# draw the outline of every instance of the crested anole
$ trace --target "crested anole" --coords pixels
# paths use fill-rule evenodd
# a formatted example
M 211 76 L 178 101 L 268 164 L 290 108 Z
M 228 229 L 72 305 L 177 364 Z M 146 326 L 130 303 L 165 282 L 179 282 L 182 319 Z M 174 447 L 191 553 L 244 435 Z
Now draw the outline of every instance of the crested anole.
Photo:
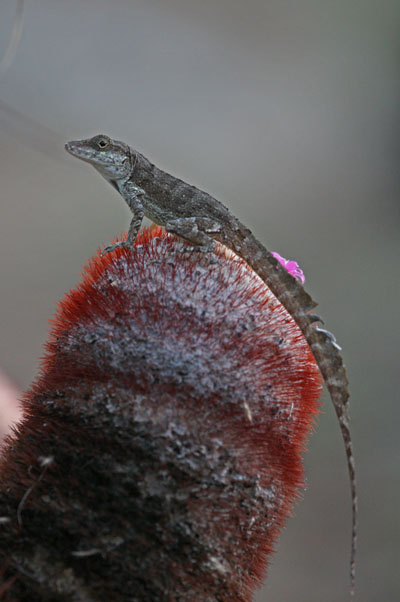
M 93 138 L 68 142 L 65 147 L 69 153 L 91 164 L 124 198 L 133 214 L 127 239 L 105 248 L 104 254 L 120 247 L 133 247 L 144 216 L 165 227 L 166 231 L 181 237 L 193 247 L 205 251 L 213 251 L 217 240 L 240 256 L 261 277 L 298 325 L 307 341 L 325 381 L 337 414 L 345 446 L 351 487 L 352 507 L 352 532 L 350 570 L 351 585 L 350 596 L 354 597 L 355 561 L 357 530 L 357 497 L 354 459 L 349 425 L 348 406 L 348 382 L 339 347 L 330 333 L 315 324 L 322 320 L 310 311 L 317 305 L 301 285 L 224 205 L 208 194 L 159 169 L 141 154 L 122 142 L 111 139 L 104 135 L 98 135 Z

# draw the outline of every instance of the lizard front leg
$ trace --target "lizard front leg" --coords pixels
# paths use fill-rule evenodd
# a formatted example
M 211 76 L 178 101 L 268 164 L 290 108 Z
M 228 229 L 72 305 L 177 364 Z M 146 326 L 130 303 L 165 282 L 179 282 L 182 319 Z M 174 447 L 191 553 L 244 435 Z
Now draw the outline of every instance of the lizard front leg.
M 179 218 L 170 220 L 164 225 L 167 232 L 175 234 L 186 241 L 191 243 L 192 247 L 187 247 L 183 250 L 189 251 L 194 250 L 206 252 L 210 252 L 214 251 L 216 244 L 211 235 L 220 232 L 221 228 L 221 224 L 211 218 L 203 217 L 189 217 L 187 218 Z
M 113 251 L 118 248 L 133 248 L 134 244 L 142 222 L 144 215 L 144 211 L 142 203 L 140 199 L 136 196 L 129 199 L 129 205 L 133 215 L 128 232 L 127 241 L 121 241 L 112 245 L 106 246 L 102 253 L 103 256 L 108 253 Z

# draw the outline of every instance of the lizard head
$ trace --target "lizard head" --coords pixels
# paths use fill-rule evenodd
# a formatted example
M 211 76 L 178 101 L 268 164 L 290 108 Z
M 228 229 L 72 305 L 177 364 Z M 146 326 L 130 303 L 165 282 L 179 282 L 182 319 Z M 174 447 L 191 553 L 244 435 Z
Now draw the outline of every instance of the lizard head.
M 88 139 L 78 140 L 69 142 L 65 145 L 65 149 L 71 154 L 91 164 L 109 181 L 115 181 L 127 178 L 131 175 L 134 165 L 134 157 L 129 146 L 122 142 L 112 139 L 105 135 L 101 134 Z

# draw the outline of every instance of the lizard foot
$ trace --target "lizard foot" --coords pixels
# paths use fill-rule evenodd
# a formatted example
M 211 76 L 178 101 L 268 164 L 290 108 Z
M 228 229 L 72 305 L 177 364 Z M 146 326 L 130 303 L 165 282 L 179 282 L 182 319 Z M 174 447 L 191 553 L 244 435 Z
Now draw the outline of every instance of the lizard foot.
M 118 248 L 132 248 L 132 245 L 127 241 L 121 241 L 119 242 L 105 247 L 101 254 L 103 256 L 117 249 Z
M 178 253 L 187 253 L 185 252 L 191 253 L 193 252 L 202 253 L 204 257 L 208 262 L 210 264 L 217 264 L 218 261 L 214 253 L 215 247 L 215 243 L 214 245 L 186 246 L 179 250 Z

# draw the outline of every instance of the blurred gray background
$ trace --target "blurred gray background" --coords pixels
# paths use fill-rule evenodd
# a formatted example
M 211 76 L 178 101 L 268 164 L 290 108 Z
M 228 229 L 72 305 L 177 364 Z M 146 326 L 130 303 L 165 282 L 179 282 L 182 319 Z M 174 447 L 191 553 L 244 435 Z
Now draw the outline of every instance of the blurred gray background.
M 68 0 L 27 0 L 24 13 L 22 36 L 13 62 L 0 81 L 0 367 L 19 387 L 26 387 L 35 375 L 55 303 L 78 279 L 82 266 L 98 247 L 129 226 L 128 207 L 94 170 L 64 153 L 63 142 L 101 132 L 127 141 L 164 169 L 204 189 L 226 203 L 269 248 L 300 262 L 307 276 L 307 288 L 319 302 L 321 314 L 342 345 L 351 383 L 352 423 L 359 481 L 360 519 L 357 600 L 393 602 L 400 600 L 399 364 L 399 128 L 400 4 L 394 0 L 246 0 Z M 343 445 L 333 410 L 325 394 L 323 408 L 305 460 L 308 486 L 278 545 L 258 601 L 313 602 L 347 600 L 350 532 L 350 501 Z M 0 57 L 6 50 L 13 26 L 15 0 L 2 0 L 0 7 Z

